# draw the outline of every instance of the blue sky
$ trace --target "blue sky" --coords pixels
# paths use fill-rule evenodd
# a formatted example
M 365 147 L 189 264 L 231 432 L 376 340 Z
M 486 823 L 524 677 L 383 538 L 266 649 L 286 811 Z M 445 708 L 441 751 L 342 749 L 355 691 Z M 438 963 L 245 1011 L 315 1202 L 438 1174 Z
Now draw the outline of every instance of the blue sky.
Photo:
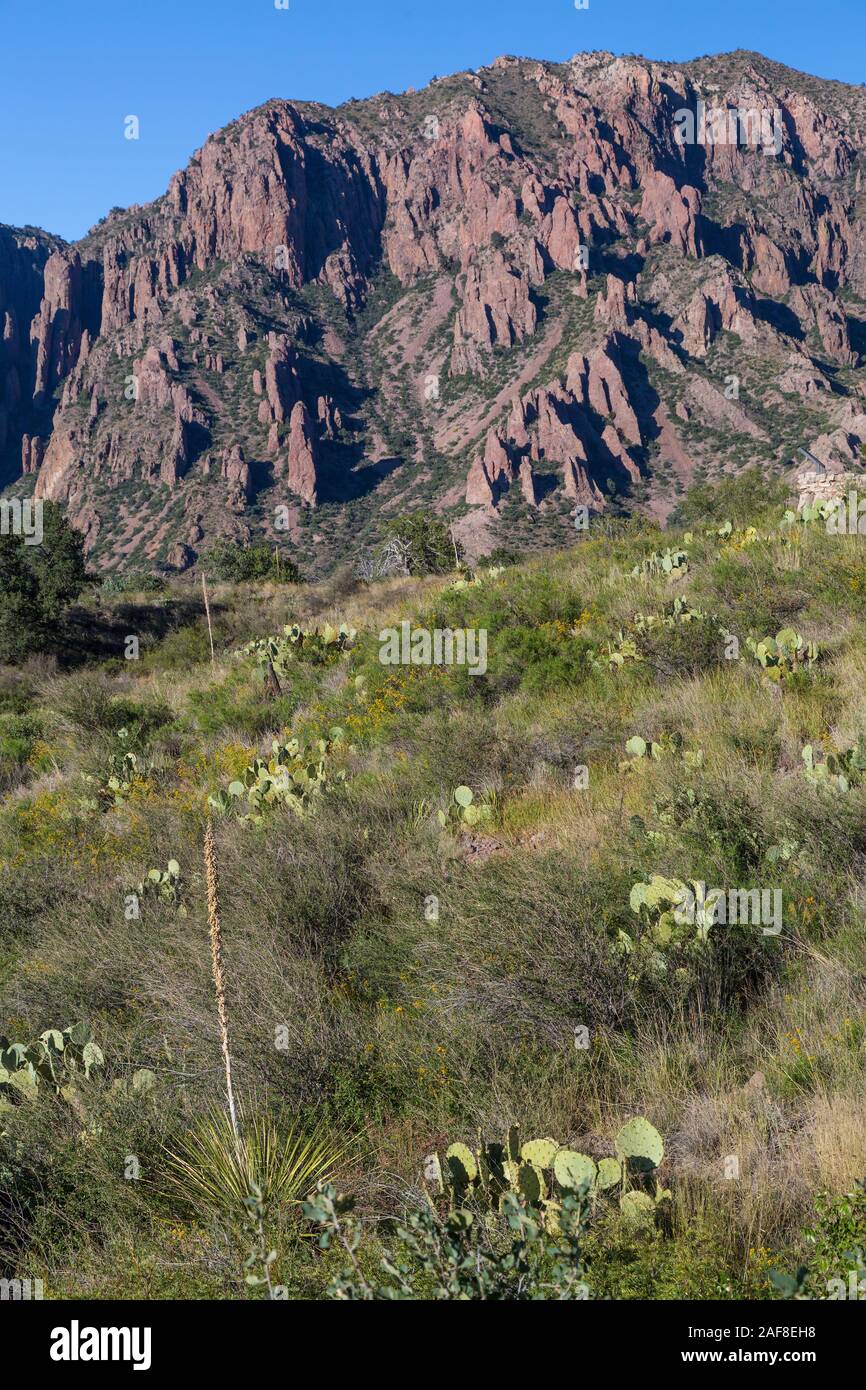
M 577 11 L 573 0 L 288 0 L 288 10 L 269 0 L 0 0 L 0 222 L 38 225 L 71 239 L 79 237 L 112 206 L 147 201 L 163 192 L 170 177 L 211 132 L 269 97 L 314 98 L 331 104 L 383 90 L 425 85 L 431 76 L 485 64 L 503 52 L 560 60 L 584 49 L 605 49 L 673 60 L 740 48 L 754 49 L 797 68 L 851 82 L 866 80 L 866 0 L 697 0 L 590 0 L 588 10 Z M 140 140 L 124 139 L 124 117 L 139 116 Z

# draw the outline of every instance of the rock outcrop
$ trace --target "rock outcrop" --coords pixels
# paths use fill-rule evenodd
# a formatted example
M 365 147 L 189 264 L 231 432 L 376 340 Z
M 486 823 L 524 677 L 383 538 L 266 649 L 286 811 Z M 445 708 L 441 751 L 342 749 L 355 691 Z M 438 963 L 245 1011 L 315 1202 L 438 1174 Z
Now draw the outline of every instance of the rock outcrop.
M 73 247 L 44 234 L 0 227 L 0 459 L 4 478 L 35 475 L 37 495 L 60 500 L 109 564 L 166 558 L 173 544 L 197 553 L 214 532 L 267 535 L 273 510 L 289 494 L 295 525 L 304 508 L 351 502 L 365 526 L 379 509 L 416 506 L 422 494 L 447 510 L 465 496 L 484 530 L 516 515 L 528 538 L 548 525 L 566 540 L 566 502 L 602 510 L 612 490 L 627 496 L 637 483 L 661 516 L 698 463 L 708 471 L 740 467 L 751 451 L 783 466 L 790 427 L 819 439 L 842 402 L 863 404 L 866 306 L 866 192 L 863 187 L 864 91 L 799 76 L 754 54 L 677 64 L 581 53 L 566 65 L 504 58 L 488 68 L 435 81 L 425 93 L 387 94 L 332 110 L 314 103 L 271 100 L 210 137 L 154 203 L 109 214 Z M 346 538 L 331 511 L 315 535 L 316 563 L 332 563 Z M 708 105 L 734 119 L 733 138 L 704 139 Z M 753 109 L 773 117 L 751 129 L 735 113 Z M 691 140 L 678 138 L 683 114 L 695 113 Z
M 302 400 L 295 404 L 290 417 L 288 443 L 288 453 L 286 479 L 289 489 L 311 506 L 318 505 L 320 489 L 318 443 L 314 425 L 307 406 Z

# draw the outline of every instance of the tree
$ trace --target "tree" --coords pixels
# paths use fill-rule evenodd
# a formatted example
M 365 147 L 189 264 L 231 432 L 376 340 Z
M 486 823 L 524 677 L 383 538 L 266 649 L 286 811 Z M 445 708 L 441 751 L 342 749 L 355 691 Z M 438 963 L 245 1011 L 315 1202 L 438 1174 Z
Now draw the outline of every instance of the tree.
M 279 583 L 300 583 L 300 576 L 297 566 L 278 549 L 265 542 L 242 546 L 224 538 L 217 540 L 205 558 L 207 568 L 218 580 L 235 582 L 256 581 L 267 581 Z
M 406 572 L 412 575 L 442 574 L 454 570 L 461 557 L 461 552 L 453 538 L 450 527 L 431 512 L 419 511 L 396 518 L 389 522 L 385 529 L 384 548 L 396 544 L 405 560 Z
M 23 536 L 15 534 L 0 535 L 0 661 L 13 661 L 50 645 L 53 630 L 65 609 L 76 599 L 87 582 L 82 536 L 69 525 L 57 504 L 45 501 L 42 505 L 42 538 L 38 545 L 27 545 Z

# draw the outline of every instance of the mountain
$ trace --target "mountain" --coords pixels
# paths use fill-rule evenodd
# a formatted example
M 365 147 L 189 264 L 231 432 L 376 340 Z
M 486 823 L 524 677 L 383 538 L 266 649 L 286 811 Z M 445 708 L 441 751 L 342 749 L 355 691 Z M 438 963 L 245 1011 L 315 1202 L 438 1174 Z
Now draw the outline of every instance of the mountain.
M 32 229 L 0 228 L 0 480 L 66 504 L 97 567 L 189 566 L 218 534 L 288 539 L 311 574 L 359 554 L 390 515 L 431 504 L 448 515 L 472 557 L 502 543 L 528 548 L 561 545 L 574 530 L 575 508 L 643 507 L 662 520 L 691 481 L 755 463 L 781 469 L 799 446 L 854 466 L 866 434 L 866 192 L 863 188 L 866 89 L 808 77 L 752 53 L 738 52 L 676 65 L 593 52 L 559 64 L 503 56 L 490 67 L 435 80 L 424 91 L 381 95 L 339 107 L 272 99 L 210 137 L 154 204 L 113 211 L 75 245 Z

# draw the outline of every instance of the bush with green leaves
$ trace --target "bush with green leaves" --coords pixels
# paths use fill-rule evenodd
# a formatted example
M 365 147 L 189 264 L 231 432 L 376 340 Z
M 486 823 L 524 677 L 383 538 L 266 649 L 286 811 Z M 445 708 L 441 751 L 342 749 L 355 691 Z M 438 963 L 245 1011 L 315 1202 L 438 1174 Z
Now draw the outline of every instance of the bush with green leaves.
M 442 574 L 452 571 L 461 561 L 462 553 L 459 543 L 454 540 L 450 527 L 433 512 L 419 511 L 392 519 L 385 527 L 383 548 L 390 547 L 399 553 L 406 573 L 415 576 Z
M 14 534 L 0 535 L 0 662 L 18 662 L 34 651 L 49 649 L 56 639 L 56 626 L 63 613 L 75 600 L 88 582 L 82 535 L 71 527 L 56 503 L 42 502 L 42 539 L 39 545 L 26 544 L 24 536 Z
M 209 798 L 209 804 L 223 815 L 234 807 L 247 809 L 238 818 L 247 823 L 262 824 L 269 809 L 280 807 L 289 809 L 299 816 L 306 816 L 312 813 L 322 795 L 342 788 L 346 779 L 345 770 L 334 770 L 332 759 L 336 749 L 344 744 L 344 730 L 336 727 L 331 730 L 329 739 L 320 739 L 302 746 L 296 737 L 283 744 L 278 740 L 272 741 L 272 756 L 269 760 L 257 759 L 248 766 L 241 779 L 233 781 L 226 789 Z
M 755 466 L 729 477 L 724 477 L 717 483 L 699 483 L 690 488 L 680 502 L 669 520 L 671 526 L 703 527 L 713 522 L 724 523 L 731 521 L 737 526 L 756 524 L 770 524 L 786 501 L 790 491 L 789 484 L 782 478 L 765 476 L 760 467 Z
M 804 1232 L 807 1249 L 805 1263 L 793 1274 L 782 1271 L 772 1271 L 771 1278 L 781 1297 L 788 1299 L 842 1299 L 851 1297 L 853 1287 L 855 1297 L 861 1298 L 860 1281 L 866 1280 L 866 1179 L 856 1181 L 853 1190 L 843 1195 L 820 1193 L 815 1200 L 817 1221 Z
M 204 562 L 208 573 L 218 580 L 233 582 L 266 582 L 288 584 L 300 583 L 300 574 L 297 566 L 279 547 L 263 542 L 243 545 L 224 539 L 216 542 L 205 557 Z
M 557 1231 L 551 1231 L 512 1192 L 505 1195 L 499 1216 L 482 1219 L 467 1209 L 453 1209 L 441 1218 L 429 1204 L 409 1211 L 379 1236 L 384 1249 L 375 1263 L 364 1248 L 365 1229 L 353 1214 L 354 1198 L 339 1195 L 333 1185 L 327 1183 L 304 1203 L 304 1214 L 318 1234 L 319 1250 L 340 1252 L 346 1262 L 327 1287 L 327 1298 L 339 1301 L 584 1301 L 592 1296 L 580 1250 L 586 1204 L 571 1194 L 563 1200 Z
M 107 575 L 102 581 L 100 588 L 101 593 L 109 596 L 140 592 L 153 594 L 165 589 L 165 580 L 160 576 L 147 571 L 133 570 L 124 573 Z

